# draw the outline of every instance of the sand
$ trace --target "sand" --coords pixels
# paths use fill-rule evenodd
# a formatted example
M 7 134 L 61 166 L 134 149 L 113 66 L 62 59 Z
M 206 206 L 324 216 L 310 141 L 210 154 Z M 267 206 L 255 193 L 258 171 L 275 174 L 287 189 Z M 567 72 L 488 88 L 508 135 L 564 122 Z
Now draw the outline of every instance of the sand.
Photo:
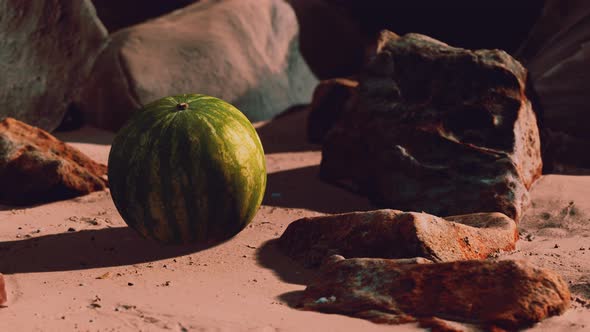
M 229 241 L 211 248 L 192 248 L 162 247 L 141 238 L 126 226 L 115 209 L 108 191 L 95 193 L 74 199 L 25 208 L 0 206 L 0 272 L 5 274 L 9 299 L 6 307 L 0 309 L 0 331 L 421 331 L 416 325 L 384 326 L 345 316 L 300 311 L 291 307 L 313 273 L 304 269 L 277 251 L 273 240 L 280 236 L 289 223 L 300 217 L 373 208 L 366 199 L 321 182 L 317 176 L 321 154 L 318 146 L 305 143 L 305 112 L 293 112 L 274 121 L 256 124 L 266 150 L 269 179 L 264 203 L 251 225 Z M 582 303 L 590 298 L 590 176 L 548 175 L 537 182 L 532 191 L 533 204 L 521 224 L 522 238 L 515 252 L 502 254 L 501 259 L 517 258 L 528 260 L 539 266 L 558 270 L 572 286 L 574 300 L 571 309 L 562 316 L 549 319 L 534 327 L 531 331 L 582 331 L 590 329 L 590 308 Z M 97 161 L 106 163 L 113 134 L 88 127 L 55 135 L 77 147 Z

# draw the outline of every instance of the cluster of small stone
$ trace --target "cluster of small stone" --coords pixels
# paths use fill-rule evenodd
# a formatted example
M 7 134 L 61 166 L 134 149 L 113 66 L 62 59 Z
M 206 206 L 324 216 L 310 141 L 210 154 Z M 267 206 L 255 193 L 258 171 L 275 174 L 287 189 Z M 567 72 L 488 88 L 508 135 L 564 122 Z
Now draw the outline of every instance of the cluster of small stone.
M 395 324 L 418 321 L 426 327 L 445 320 L 468 322 L 488 328 L 513 330 L 529 326 L 547 317 L 562 313 L 571 305 L 569 287 L 557 273 L 519 261 L 495 260 L 499 253 L 514 250 L 518 236 L 517 225 L 529 203 L 529 190 L 542 171 L 540 136 L 535 114 L 526 93 L 527 70 L 504 51 L 459 49 L 420 34 L 397 35 L 389 31 L 382 31 L 374 54 L 365 66 L 358 80 L 334 79 L 321 82 L 315 92 L 308 123 L 308 139 L 322 145 L 321 178 L 367 196 L 378 206 L 388 209 L 300 219 L 290 224 L 279 240 L 279 246 L 287 255 L 309 267 L 320 267 L 318 276 L 306 289 L 300 303 L 302 309 L 342 313 L 381 323 Z

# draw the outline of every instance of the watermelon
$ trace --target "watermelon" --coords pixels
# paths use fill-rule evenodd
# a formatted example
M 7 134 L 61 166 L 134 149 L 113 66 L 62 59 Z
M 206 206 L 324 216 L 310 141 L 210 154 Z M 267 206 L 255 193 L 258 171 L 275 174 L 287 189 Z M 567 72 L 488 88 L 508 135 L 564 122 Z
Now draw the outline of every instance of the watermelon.
M 221 99 L 199 94 L 186 94 L 163 98 L 147 105 L 138 111 L 117 134 L 112 144 L 108 162 L 108 173 L 111 195 L 117 209 L 126 223 L 145 237 L 167 244 L 186 243 L 210 243 L 225 240 L 235 235 L 251 222 L 262 201 L 266 185 L 266 167 L 262 144 L 250 121 L 235 107 Z

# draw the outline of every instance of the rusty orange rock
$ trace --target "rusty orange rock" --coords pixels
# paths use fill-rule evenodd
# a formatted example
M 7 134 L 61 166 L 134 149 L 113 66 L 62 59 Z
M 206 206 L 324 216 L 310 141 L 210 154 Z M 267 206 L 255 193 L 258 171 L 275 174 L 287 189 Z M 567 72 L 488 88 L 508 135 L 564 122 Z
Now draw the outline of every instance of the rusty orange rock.
M 348 258 L 357 257 L 386 258 L 402 258 L 423 257 L 437 262 L 467 259 L 484 259 L 496 252 L 514 250 L 519 235 L 514 221 L 501 213 L 482 213 L 442 218 L 424 213 L 406 212 L 385 209 L 366 212 L 357 212 L 300 219 L 290 224 L 280 238 L 278 244 L 286 254 L 308 266 L 317 266 L 326 258 L 334 254 L 342 255 Z
M 344 314 L 367 319 L 380 323 L 396 324 L 436 317 L 444 319 L 512 330 L 528 327 L 546 318 L 564 312 L 570 304 L 570 291 L 564 280 L 553 271 L 537 268 L 521 261 L 483 261 L 475 260 L 428 264 L 400 264 L 396 260 L 363 258 L 347 259 L 336 256 L 326 262 L 317 278 L 305 290 L 300 303 L 302 309 Z
M 65 199 L 105 189 L 107 185 L 106 174 L 106 166 L 95 162 L 75 148 L 59 140 L 47 132 L 43 130 L 11 118 L 7 118 L 0 122 L 0 184 L 0 202 L 17 205 L 32 204 Z
M 7 295 L 5 283 L 3 275 L 0 272 L 0 306 L 5 305 L 7 301 Z

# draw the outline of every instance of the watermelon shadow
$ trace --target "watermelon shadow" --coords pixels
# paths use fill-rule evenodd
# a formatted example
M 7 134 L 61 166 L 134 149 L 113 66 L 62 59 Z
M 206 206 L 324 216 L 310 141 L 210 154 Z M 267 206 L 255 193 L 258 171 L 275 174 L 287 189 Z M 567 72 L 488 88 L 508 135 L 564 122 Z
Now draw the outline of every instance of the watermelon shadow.
M 106 267 L 122 266 L 155 261 L 184 255 L 200 251 L 221 244 L 202 245 L 165 246 L 152 241 L 141 238 L 135 231 L 127 227 L 116 227 L 55 234 L 34 237 L 23 240 L 0 242 L 0 272 L 6 274 L 40 272 L 67 271 Z
M 307 141 L 307 120 L 309 109 L 304 106 L 293 106 L 266 122 L 255 124 L 255 127 L 262 142 L 265 154 L 285 152 L 296 152 L 320 150 L 322 145 L 312 144 Z
M 357 211 L 367 211 L 375 208 L 366 197 L 358 195 L 341 187 L 323 182 L 319 177 L 319 165 L 314 165 L 300 168 L 282 171 L 268 174 L 267 181 L 267 185 L 263 205 L 287 208 L 298 208 L 311 210 L 324 213 L 341 213 Z
M 31 209 L 45 204 L 48 202 L 42 202 L 34 203 L 23 205 L 19 205 L 9 204 L 5 202 L 0 202 L 0 211 L 18 210 L 21 209 Z

